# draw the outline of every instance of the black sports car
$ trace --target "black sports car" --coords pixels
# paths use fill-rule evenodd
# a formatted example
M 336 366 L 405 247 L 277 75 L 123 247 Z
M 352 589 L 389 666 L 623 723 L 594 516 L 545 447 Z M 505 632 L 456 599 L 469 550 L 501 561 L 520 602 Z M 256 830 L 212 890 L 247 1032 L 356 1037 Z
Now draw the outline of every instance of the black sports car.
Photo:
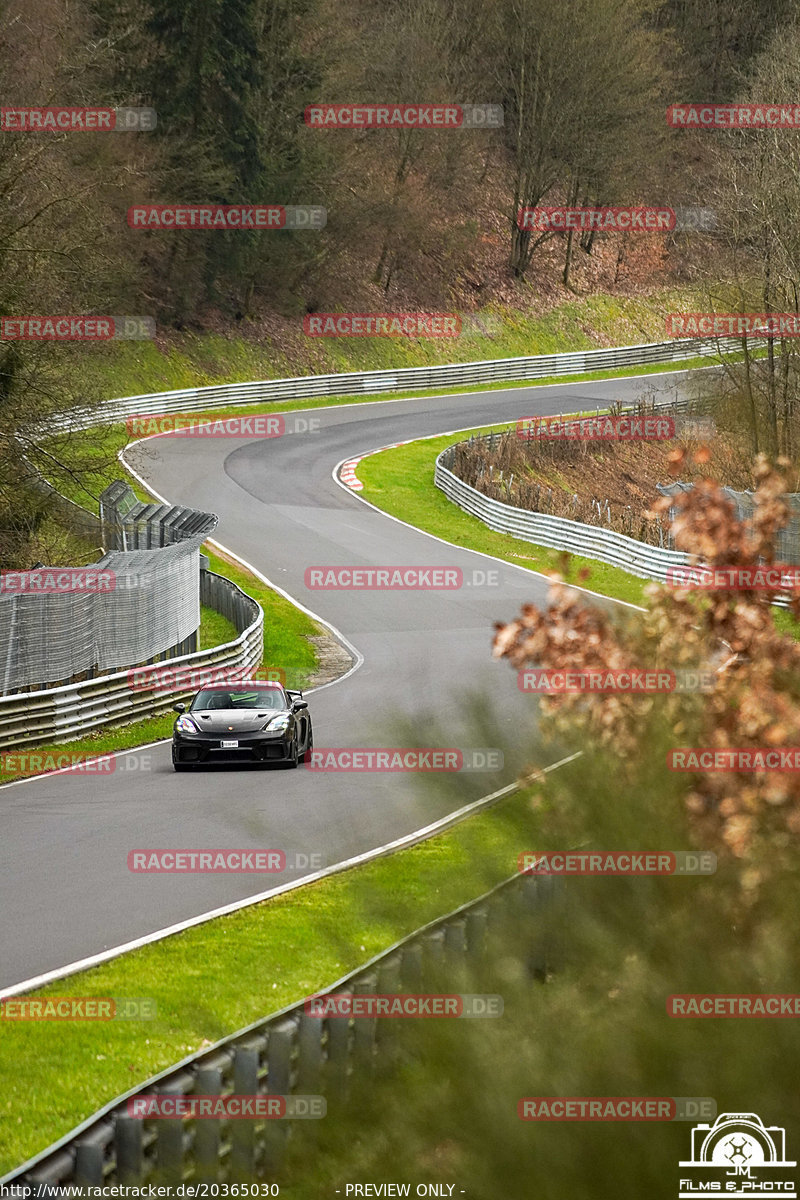
M 284 689 L 279 683 L 243 680 L 230 687 L 213 687 L 199 691 L 188 706 L 177 704 L 173 707 L 180 715 L 173 726 L 172 763 L 176 772 L 216 763 L 246 762 L 263 764 L 279 762 L 291 768 L 297 767 L 299 761 L 308 761 L 313 745 L 312 721 L 301 692 Z

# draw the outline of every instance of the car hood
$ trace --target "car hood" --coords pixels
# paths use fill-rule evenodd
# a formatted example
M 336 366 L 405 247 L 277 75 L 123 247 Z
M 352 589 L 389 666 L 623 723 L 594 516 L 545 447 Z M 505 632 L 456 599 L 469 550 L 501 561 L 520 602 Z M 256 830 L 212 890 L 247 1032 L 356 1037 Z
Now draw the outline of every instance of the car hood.
M 217 735 L 224 735 L 228 733 L 246 733 L 260 731 L 270 720 L 289 710 L 270 709 L 236 709 L 192 710 L 189 714 L 201 732 L 208 732 Z

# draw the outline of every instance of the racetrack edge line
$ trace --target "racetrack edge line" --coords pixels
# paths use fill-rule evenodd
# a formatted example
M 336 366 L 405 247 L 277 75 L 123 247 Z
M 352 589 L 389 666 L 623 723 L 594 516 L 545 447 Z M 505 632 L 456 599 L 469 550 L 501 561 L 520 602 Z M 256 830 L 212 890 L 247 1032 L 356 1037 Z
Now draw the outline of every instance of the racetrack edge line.
M 459 823 L 477 811 L 489 807 L 520 789 L 524 785 L 573 761 L 582 756 L 582 750 L 554 763 L 538 769 L 531 774 L 469 804 L 424 827 L 402 837 L 302 878 L 260 894 L 237 901 L 99 953 L 8 987 L 0 987 L 0 1002 L 8 998 L 91 968 L 130 952 L 207 922 L 287 893 L 309 884 L 411 847 Z

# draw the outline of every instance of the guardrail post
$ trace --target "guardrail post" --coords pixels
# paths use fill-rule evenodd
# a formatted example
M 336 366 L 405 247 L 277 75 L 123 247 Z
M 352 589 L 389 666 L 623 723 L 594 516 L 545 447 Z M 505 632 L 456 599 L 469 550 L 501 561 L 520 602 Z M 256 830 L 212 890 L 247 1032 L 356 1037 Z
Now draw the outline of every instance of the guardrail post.
M 299 1019 L 299 1048 L 297 1082 L 297 1091 L 302 1094 L 315 1094 L 319 1092 L 323 1059 L 322 1052 L 322 1020 L 303 1011 Z
M 325 1019 L 327 1039 L 324 1076 L 326 1093 L 341 1101 L 345 1099 L 348 1089 L 348 1081 L 353 1039 L 349 1018 L 330 1017 Z
M 367 1072 L 371 1072 L 374 1065 L 374 1053 L 376 1033 L 376 1017 L 353 1017 L 354 1035 L 354 1068 L 365 1068 Z M 352 990 L 354 995 L 375 995 L 377 988 L 377 973 L 372 973 L 363 976 L 355 983 Z
M 161 1118 L 156 1120 L 156 1174 L 159 1184 L 175 1184 L 181 1182 L 184 1151 L 184 1128 L 182 1118 Z M 176 1081 L 159 1088 L 158 1094 L 165 1096 L 181 1096 L 185 1094 L 184 1090 Z
M 401 977 L 403 989 L 413 993 L 418 991 L 422 988 L 423 962 L 422 946 L 415 942 L 401 948 Z
M 466 921 L 462 918 L 457 918 L 447 924 L 444 931 L 444 939 L 445 957 L 448 962 L 457 964 L 463 962 L 467 944 Z
M 267 1044 L 267 1090 L 270 1095 L 287 1095 L 291 1092 L 292 1055 L 297 1029 L 295 1021 L 288 1019 L 277 1024 L 269 1030 Z M 283 1158 L 288 1130 L 285 1121 L 268 1120 L 265 1127 L 262 1165 L 267 1174 L 274 1176 Z
M 422 984 L 423 988 L 437 986 L 442 976 L 445 959 L 445 934 L 443 929 L 434 929 L 423 935 Z
M 194 1122 L 194 1145 L 195 1177 L 197 1182 L 210 1183 L 218 1181 L 220 1173 L 221 1121 L 216 1119 L 207 1119 Z M 198 1068 L 193 1094 L 205 1096 L 218 1096 L 222 1093 L 223 1071 L 220 1065 L 204 1064 Z
M 379 995 L 390 996 L 402 992 L 401 973 L 402 960 L 398 953 L 378 964 L 378 972 L 377 991 Z M 391 1035 L 392 1021 L 379 1021 L 375 1033 L 375 1039 L 376 1049 L 382 1056 L 386 1053 L 391 1054 L 397 1042 Z
M 122 1185 L 137 1185 L 141 1183 L 144 1171 L 143 1142 L 143 1121 L 128 1115 L 125 1111 L 116 1114 L 114 1138 L 117 1182 Z
M 486 908 L 482 906 L 468 912 L 465 923 L 466 927 L 467 951 L 473 966 L 479 966 L 485 960 L 488 918 Z
M 543 890 L 541 886 L 545 881 L 545 877 L 537 877 L 526 873 L 521 882 L 527 913 L 526 925 L 530 927 L 530 935 L 525 940 L 528 946 L 527 957 L 528 974 L 534 979 L 541 982 L 545 980 L 547 974 L 548 946 L 547 916 L 543 899 Z
M 255 1137 L 256 1119 L 244 1118 L 231 1121 L 230 1182 L 244 1183 L 252 1180 L 255 1164 Z M 233 1078 L 234 1094 L 245 1096 L 259 1096 L 259 1052 L 266 1044 L 266 1038 L 257 1037 L 235 1046 Z M 267 1125 L 273 1123 L 268 1119 Z
M 462 918 L 457 918 L 447 924 L 444 930 L 444 960 L 443 967 L 446 974 L 448 992 L 467 989 L 467 982 L 470 977 L 469 964 L 467 957 L 466 921 Z
M 76 1147 L 74 1182 L 78 1185 L 102 1185 L 104 1156 L 102 1145 L 93 1140 L 78 1143 Z
M 541 892 L 541 896 L 547 932 L 547 967 L 549 974 L 561 970 L 565 959 L 566 933 L 568 922 L 569 900 L 570 894 L 565 886 L 564 880 L 558 877 L 550 877 L 539 882 L 545 885 Z

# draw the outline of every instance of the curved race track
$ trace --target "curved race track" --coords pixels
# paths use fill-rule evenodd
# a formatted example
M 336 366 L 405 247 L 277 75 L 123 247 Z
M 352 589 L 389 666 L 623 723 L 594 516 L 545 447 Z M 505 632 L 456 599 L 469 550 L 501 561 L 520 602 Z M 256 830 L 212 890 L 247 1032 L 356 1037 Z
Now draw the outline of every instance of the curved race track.
M 363 656 L 363 664 L 343 681 L 318 690 L 311 698 L 317 747 L 391 746 L 390 719 L 430 711 L 448 728 L 448 746 L 466 747 L 469 735 L 459 728 L 459 705 L 467 688 L 483 689 L 501 714 L 530 723 L 533 699 L 519 694 L 513 670 L 490 659 L 492 621 L 513 616 L 523 601 L 542 601 L 547 583 L 537 575 L 440 542 L 379 513 L 331 478 L 336 464 L 394 442 L 538 414 L 581 411 L 640 394 L 643 377 L 360 404 L 303 411 L 319 421 L 319 432 L 267 439 L 154 439 L 130 452 L 130 464 L 169 501 L 219 513 L 218 540 L 342 633 Z M 92 777 L 67 772 L 0 788 L 0 911 L 0 990 L 300 877 L 303 869 L 270 876 L 241 874 L 133 875 L 126 866 L 131 848 L 268 847 L 314 855 L 323 867 L 394 840 L 507 783 L 521 764 L 507 761 L 501 774 L 463 774 L 458 799 L 451 790 L 420 789 L 412 774 L 220 769 L 177 776 L 171 769 L 168 744 L 118 756 L 115 775 Z M 474 570 L 497 570 L 499 586 L 467 586 L 455 591 L 309 591 L 304 584 L 305 568 L 317 565 L 403 565 L 460 567 L 469 581 Z M 646 377 L 647 383 L 672 393 L 684 385 L 688 372 Z

